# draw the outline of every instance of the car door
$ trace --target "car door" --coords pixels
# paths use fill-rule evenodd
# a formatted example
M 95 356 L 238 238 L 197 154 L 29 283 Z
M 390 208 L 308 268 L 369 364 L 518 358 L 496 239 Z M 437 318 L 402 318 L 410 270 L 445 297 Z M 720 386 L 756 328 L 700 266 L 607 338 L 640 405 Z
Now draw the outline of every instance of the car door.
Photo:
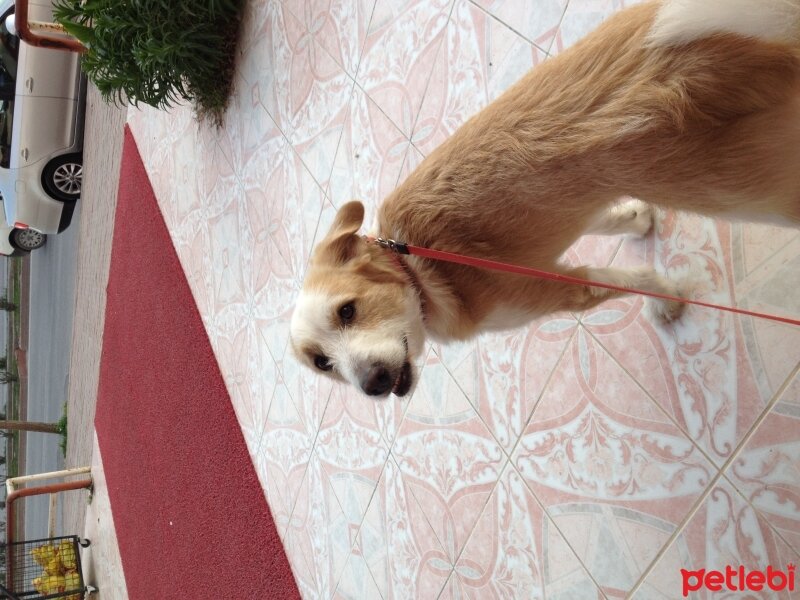
M 69 148 L 75 141 L 75 116 L 77 112 L 77 85 L 79 69 L 79 57 L 74 53 L 45 48 L 39 48 L 20 41 L 18 51 L 10 161 L 10 168 L 22 169 L 44 160 Z M 29 7 L 29 20 L 52 21 L 50 6 L 31 3 Z
M 31 46 L 24 43 L 20 45 L 18 64 L 24 65 L 24 72 L 18 75 L 17 94 L 30 95 L 42 97 L 77 99 L 78 93 L 77 85 L 79 69 L 79 57 L 77 53 Z M 29 21 L 53 22 L 51 6 L 49 2 L 29 2 Z

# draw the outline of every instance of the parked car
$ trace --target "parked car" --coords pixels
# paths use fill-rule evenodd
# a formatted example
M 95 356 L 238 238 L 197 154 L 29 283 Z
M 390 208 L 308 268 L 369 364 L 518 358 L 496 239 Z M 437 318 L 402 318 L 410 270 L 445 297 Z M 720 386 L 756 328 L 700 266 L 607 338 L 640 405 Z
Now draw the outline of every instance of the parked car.
M 0 255 L 11 256 L 21 256 L 41 247 L 46 243 L 47 235 L 31 228 L 21 229 L 10 226 L 0 220 Z
M 2 195 L 6 222 L 18 229 L 32 229 L 41 233 L 59 233 L 70 224 L 75 204 L 81 193 L 82 175 L 82 158 L 86 81 L 80 70 L 78 53 L 35 47 L 21 41 L 17 35 L 14 20 L 14 0 L 0 0 L 0 191 Z M 52 21 L 52 6 L 50 0 L 38 0 L 29 3 L 29 20 Z

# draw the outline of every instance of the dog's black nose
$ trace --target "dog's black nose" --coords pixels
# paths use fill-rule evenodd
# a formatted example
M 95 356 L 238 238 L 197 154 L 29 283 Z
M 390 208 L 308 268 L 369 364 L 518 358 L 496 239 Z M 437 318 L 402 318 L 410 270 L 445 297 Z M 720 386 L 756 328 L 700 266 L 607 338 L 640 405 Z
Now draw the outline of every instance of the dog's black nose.
M 390 391 L 393 382 L 390 373 L 383 365 L 376 364 L 371 366 L 368 372 L 361 380 L 361 387 L 367 395 L 377 396 L 386 394 Z

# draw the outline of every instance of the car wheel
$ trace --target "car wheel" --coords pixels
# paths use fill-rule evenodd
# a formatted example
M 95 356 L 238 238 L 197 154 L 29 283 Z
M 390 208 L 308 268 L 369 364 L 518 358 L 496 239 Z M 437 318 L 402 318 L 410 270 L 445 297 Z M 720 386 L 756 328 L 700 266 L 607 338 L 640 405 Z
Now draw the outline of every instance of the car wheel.
M 42 183 L 45 190 L 50 196 L 60 201 L 68 202 L 77 200 L 81 193 L 83 168 L 81 154 L 70 154 L 57 157 L 50 161 L 43 170 Z
M 40 248 L 46 243 L 47 235 L 32 229 L 13 229 L 9 237 L 9 241 L 15 249 L 28 252 Z

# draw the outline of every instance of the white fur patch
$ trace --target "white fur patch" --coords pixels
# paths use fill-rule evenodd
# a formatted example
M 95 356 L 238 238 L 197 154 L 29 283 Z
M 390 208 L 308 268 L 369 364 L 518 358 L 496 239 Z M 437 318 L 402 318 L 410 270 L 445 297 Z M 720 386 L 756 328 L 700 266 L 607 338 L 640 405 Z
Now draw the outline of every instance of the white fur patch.
M 800 40 L 800 0 L 666 0 L 659 11 L 649 37 L 651 44 L 664 46 L 681 44 L 717 33 L 727 32 L 770 41 L 792 42 Z

